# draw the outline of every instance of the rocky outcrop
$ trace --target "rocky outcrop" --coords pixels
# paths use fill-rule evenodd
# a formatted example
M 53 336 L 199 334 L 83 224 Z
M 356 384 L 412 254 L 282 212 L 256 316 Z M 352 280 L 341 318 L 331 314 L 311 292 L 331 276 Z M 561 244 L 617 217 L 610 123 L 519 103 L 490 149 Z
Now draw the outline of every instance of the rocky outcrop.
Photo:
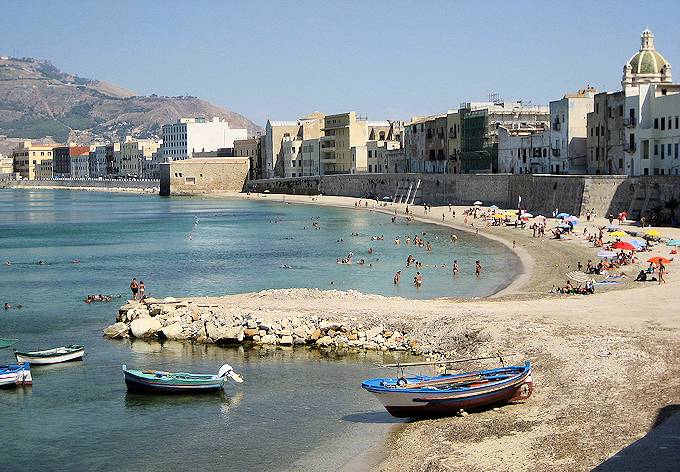
M 104 329 L 104 335 L 108 337 L 125 337 L 181 340 L 199 343 L 213 343 L 229 345 L 267 345 L 287 347 L 302 346 L 312 346 L 324 349 L 337 349 L 391 351 L 407 351 L 417 354 L 430 354 L 435 352 L 432 347 L 395 328 L 381 325 L 367 326 L 355 319 L 323 319 L 317 316 L 303 317 L 283 315 L 279 317 L 260 317 L 221 305 L 204 305 L 194 303 L 190 300 L 179 300 L 172 297 L 160 300 L 148 299 L 143 302 L 133 302 L 123 305 L 119 310 L 116 323 Z

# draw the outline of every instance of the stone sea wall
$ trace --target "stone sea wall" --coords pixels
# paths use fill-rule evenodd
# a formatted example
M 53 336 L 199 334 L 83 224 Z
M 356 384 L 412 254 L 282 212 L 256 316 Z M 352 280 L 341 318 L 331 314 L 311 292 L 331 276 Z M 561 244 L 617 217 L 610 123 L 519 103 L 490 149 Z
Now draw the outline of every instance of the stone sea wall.
M 631 177 L 623 176 L 480 174 L 355 174 L 281 179 L 255 180 L 247 182 L 246 189 L 252 192 L 268 192 L 281 194 L 324 195 L 376 198 L 403 196 L 420 181 L 415 202 L 442 205 L 450 203 L 457 205 L 468 205 L 478 200 L 505 208 L 516 208 L 521 197 L 523 207 L 537 213 L 550 214 L 555 208 L 577 215 L 584 214 L 587 209 L 594 208 L 600 216 L 625 210 L 634 218 L 646 214 L 672 197 L 680 198 L 680 177 L 664 176 Z
M 319 317 L 271 316 L 260 317 L 255 313 L 250 313 L 220 305 L 202 304 L 191 300 L 161 299 L 148 299 L 143 302 L 130 302 L 120 307 L 116 322 L 103 330 L 104 336 L 111 338 L 138 338 L 232 345 L 313 346 L 318 348 L 387 351 L 406 351 L 416 354 L 432 354 L 436 351 L 430 346 L 410 337 L 407 333 L 382 325 L 369 326 L 355 319 L 332 320 Z
M 90 180 L 68 179 L 61 179 L 57 180 L 22 180 L 18 181 L 14 180 L 4 181 L 0 181 L 0 188 L 30 188 L 53 187 L 75 188 L 116 189 L 130 189 L 151 190 L 158 189 L 160 185 L 160 180 Z

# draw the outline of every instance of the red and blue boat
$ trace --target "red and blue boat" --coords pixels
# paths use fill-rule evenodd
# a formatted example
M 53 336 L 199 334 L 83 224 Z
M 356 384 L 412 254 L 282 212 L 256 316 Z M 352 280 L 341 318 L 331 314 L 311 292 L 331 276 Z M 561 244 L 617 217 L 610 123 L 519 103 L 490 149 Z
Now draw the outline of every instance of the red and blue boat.
M 455 374 L 447 374 L 436 376 L 422 376 L 387 378 L 378 378 L 367 380 L 362 383 L 362 388 L 374 394 L 393 417 L 443 416 L 456 414 L 461 410 L 480 408 L 492 405 L 520 402 L 529 398 L 533 391 L 531 362 L 527 361 L 523 366 L 512 366 Z

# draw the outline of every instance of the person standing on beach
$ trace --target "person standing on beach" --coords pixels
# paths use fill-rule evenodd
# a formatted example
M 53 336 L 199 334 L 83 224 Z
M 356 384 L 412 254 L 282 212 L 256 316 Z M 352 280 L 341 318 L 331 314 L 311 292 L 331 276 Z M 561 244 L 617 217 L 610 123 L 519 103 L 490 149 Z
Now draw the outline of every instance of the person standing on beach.
M 137 300 L 137 296 L 139 288 L 139 285 L 136 279 L 137 278 L 133 278 L 130 284 L 130 288 L 132 293 L 132 298 L 133 300 Z
M 661 261 L 659 261 L 658 268 L 658 284 L 666 283 L 665 278 L 664 280 L 665 267 Z
M 394 284 L 399 284 L 400 281 L 401 271 L 397 271 L 394 276 L 393 281 Z
M 479 260 L 478 259 L 475 263 L 475 274 L 478 278 L 480 276 L 482 269 L 482 267 Z

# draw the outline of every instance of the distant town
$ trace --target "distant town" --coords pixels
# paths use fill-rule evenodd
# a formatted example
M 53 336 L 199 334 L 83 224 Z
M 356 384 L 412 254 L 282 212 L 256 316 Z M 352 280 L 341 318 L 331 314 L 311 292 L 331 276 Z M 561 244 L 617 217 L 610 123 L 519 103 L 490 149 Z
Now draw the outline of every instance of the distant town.
M 159 179 L 161 164 L 192 159 L 247 160 L 249 179 L 293 178 L 338 174 L 401 173 L 477 174 L 482 173 L 626 175 L 680 175 L 680 84 L 672 83 L 671 64 L 655 49 L 653 33 L 647 29 L 642 33 L 640 49 L 624 65 L 620 91 L 599 91 L 587 85 L 545 105 L 503 100 L 491 94 L 488 101 L 462 103 L 456 108 L 435 115 L 414 117 L 408 122 L 393 120 L 373 121 L 352 111 L 328 115 L 318 112 L 290 121 L 268 121 L 263 135 L 249 136 L 246 129 L 231 128 L 228 122 L 219 118 L 183 118 L 163 126 L 160 139 L 138 139 L 130 135 L 123 142 L 93 143 L 88 146 L 23 143 L 9 156 L 0 158 L 0 180 L 98 179 L 103 178 Z

